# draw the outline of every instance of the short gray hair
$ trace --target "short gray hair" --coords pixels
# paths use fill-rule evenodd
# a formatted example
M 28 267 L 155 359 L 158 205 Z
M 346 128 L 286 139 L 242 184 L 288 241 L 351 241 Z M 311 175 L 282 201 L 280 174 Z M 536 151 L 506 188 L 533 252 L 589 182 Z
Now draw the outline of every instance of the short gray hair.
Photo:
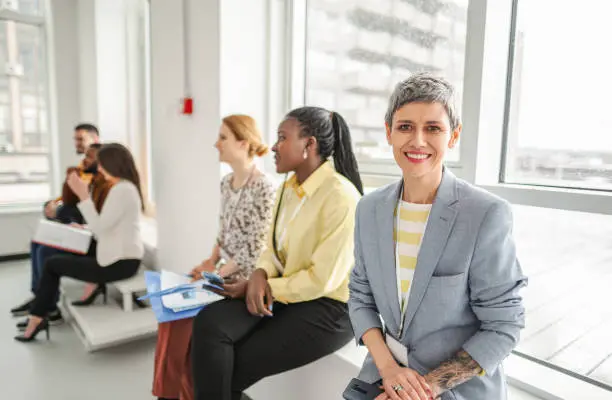
M 424 72 L 413 74 L 407 79 L 397 84 L 389 100 L 388 108 L 385 117 L 385 122 L 391 128 L 394 115 L 400 108 L 407 104 L 415 102 L 436 103 L 440 103 L 446 111 L 450 121 L 451 129 L 454 130 L 460 125 L 460 119 L 455 106 L 455 90 L 452 84 L 443 78 L 436 77 L 429 73 Z

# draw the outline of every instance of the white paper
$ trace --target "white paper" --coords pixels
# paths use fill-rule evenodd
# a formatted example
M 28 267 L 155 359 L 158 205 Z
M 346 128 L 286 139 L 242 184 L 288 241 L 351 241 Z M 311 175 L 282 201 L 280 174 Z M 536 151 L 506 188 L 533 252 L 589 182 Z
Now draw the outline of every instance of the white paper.
M 38 227 L 32 241 L 36 243 L 66 251 L 79 254 L 86 254 L 90 246 L 92 237 L 92 232 L 85 229 L 76 228 L 68 225 L 42 219 L 39 223 Z
M 223 299 L 223 297 L 221 296 L 206 290 L 198 290 L 190 293 L 187 297 L 184 293 L 176 293 L 168 295 L 162 297 L 162 302 L 165 307 L 171 309 L 176 312 L 178 311 L 190 309 L 209 304 Z M 162 270 L 160 280 L 161 285 L 160 289 L 163 290 L 169 289 L 181 285 L 191 283 L 191 278 L 184 275 L 178 274 L 170 271 Z

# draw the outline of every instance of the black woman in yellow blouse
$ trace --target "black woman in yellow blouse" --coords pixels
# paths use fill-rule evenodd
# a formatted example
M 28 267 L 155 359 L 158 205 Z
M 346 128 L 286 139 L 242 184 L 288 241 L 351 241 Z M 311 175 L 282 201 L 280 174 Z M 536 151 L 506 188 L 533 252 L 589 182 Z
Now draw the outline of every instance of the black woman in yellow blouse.
M 290 112 L 279 126 L 277 142 L 274 148 L 277 173 L 294 173 L 279 190 L 272 225 L 268 237 L 268 247 L 259 260 L 245 290 L 233 299 L 219 302 L 204 308 L 195 319 L 192 340 L 192 365 L 195 400 L 219 400 L 240 399 L 243 391 L 262 378 L 305 365 L 337 350 L 350 341 L 352 332 L 347 310 L 349 274 L 353 266 L 353 231 L 356 205 L 363 191 L 347 125 L 340 115 L 318 107 L 303 107 Z

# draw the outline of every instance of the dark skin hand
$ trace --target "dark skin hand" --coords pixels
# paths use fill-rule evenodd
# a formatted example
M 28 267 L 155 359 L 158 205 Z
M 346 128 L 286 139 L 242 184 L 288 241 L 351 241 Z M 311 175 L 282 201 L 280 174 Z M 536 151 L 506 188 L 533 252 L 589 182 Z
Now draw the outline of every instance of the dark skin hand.
M 227 278 L 223 286 L 223 290 L 214 290 L 214 292 L 222 296 L 233 299 L 240 299 L 245 298 L 247 291 L 248 284 L 248 280 L 241 278 Z
M 252 315 L 261 316 L 272 316 L 271 308 L 273 301 L 272 291 L 267 279 L 267 273 L 261 269 L 256 269 L 252 274 L 247 286 L 246 299 L 247 308 Z

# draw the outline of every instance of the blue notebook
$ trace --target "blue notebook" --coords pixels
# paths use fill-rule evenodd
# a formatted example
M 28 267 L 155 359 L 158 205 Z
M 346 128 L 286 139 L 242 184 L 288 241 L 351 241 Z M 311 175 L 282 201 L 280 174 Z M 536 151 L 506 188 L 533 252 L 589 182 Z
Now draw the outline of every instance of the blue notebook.
M 165 290 L 161 290 L 161 284 L 157 286 L 159 290 L 152 292 L 148 290 L 147 294 L 138 298 L 140 300 L 144 300 L 149 299 L 155 297 L 159 298 L 167 295 L 179 293 L 186 293 L 195 291 L 200 290 L 206 290 L 210 288 L 219 290 L 223 290 L 223 288 L 211 283 L 203 281 L 196 281 L 196 282 L 188 284 L 179 285 Z M 160 280 L 160 273 L 155 272 L 158 274 L 158 280 Z
M 161 273 L 154 271 L 145 271 L 145 281 L 148 294 L 139 299 L 149 299 L 157 320 L 160 323 L 195 317 L 203 307 L 203 306 L 176 312 L 171 309 L 164 307 L 162 300 L 162 296 L 169 293 L 162 294 L 161 287 Z M 181 291 L 170 289 L 162 292 L 177 293 Z M 187 293 L 194 288 L 182 288 L 183 292 Z

